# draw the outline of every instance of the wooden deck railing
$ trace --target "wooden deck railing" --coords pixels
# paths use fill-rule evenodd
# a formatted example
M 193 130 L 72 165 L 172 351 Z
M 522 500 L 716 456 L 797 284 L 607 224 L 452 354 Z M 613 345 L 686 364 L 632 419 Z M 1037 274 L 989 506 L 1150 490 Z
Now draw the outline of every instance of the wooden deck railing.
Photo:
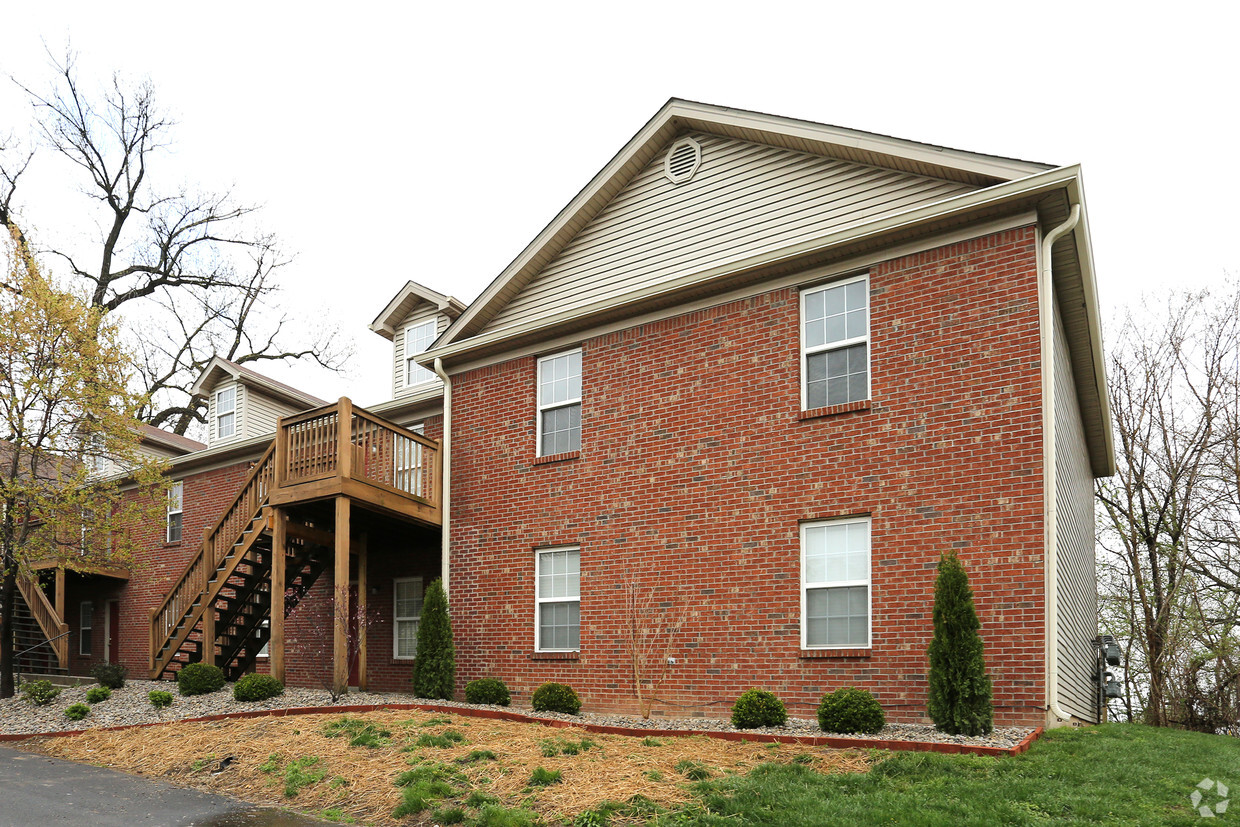
M 273 479 L 274 442 L 251 471 L 236 498 L 213 527 L 206 533 L 202 546 L 194 557 L 190 560 L 162 603 L 151 612 L 150 644 L 151 668 L 155 668 L 159 653 L 198 599 L 206 592 L 209 581 L 219 565 L 255 518 L 266 499 Z
M 33 578 L 18 576 L 17 585 L 26 604 L 48 640 L 61 668 L 68 668 L 69 640 L 65 634 L 69 629 Z

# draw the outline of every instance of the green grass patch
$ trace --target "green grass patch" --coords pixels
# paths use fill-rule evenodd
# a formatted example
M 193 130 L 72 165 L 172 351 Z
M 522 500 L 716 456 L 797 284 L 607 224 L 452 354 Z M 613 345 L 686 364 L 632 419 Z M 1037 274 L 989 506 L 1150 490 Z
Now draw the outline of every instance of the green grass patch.
M 342 809 L 336 808 L 327 808 L 320 812 L 320 817 L 327 821 L 346 824 L 356 824 L 357 820 L 343 811 Z
M 327 738 L 348 737 L 350 746 L 373 748 L 380 748 L 389 745 L 392 733 L 386 729 L 378 727 L 359 718 L 343 717 L 323 725 L 322 734 Z
M 657 738 L 647 736 L 641 742 L 642 746 L 651 747 L 658 747 L 663 745 L 663 742 Z
M 536 823 L 537 815 L 533 812 L 522 809 L 509 809 L 493 804 L 487 804 L 481 810 L 474 823 L 475 827 L 530 827 Z
M 479 750 L 475 749 L 466 755 L 456 759 L 457 763 L 464 764 L 478 763 L 484 761 L 493 761 L 497 760 L 497 754 L 490 750 Z
M 311 756 L 304 756 L 290 761 L 285 768 L 284 783 L 284 795 L 289 798 L 295 797 L 301 789 L 318 783 L 325 778 L 327 771 L 319 757 Z
M 699 762 L 687 759 L 678 762 L 675 766 L 675 770 L 686 778 L 691 781 L 704 781 L 712 776 L 711 771 L 704 765 Z
M 449 748 L 457 744 L 465 742 L 465 736 L 457 730 L 447 730 L 439 734 L 425 733 L 419 736 L 414 746 L 421 747 Z
M 281 755 L 277 753 L 271 753 L 265 762 L 259 765 L 258 771 L 269 774 L 274 772 L 280 768 L 283 764 L 283 759 Z
M 562 772 L 557 770 L 548 770 L 540 766 L 535 769 L 532 774 L 528 783 L 530 787 L 547 786 L 562 782 Z
M 499 799 L 495 796 L 475 789 L 465 800 L 465 805 L 474 808 L 481 808 L 488 804 L 496 803 Z
M 577 755 L 596 746 L 596 742 L 588 738 L 583 738 L 578 741 L 561 737 L 540 740 L 540 749 L 543 757 L 554 757 L 558 755 Z
M 414 722 L 414 725 L 424 728 L 429 727 L 446 725 L 452 723 L 451 718 L 440 716 L 436 716 L 421 722 Z
M 460 807 L 450 807 L 436 810 L 432 815 L 432 818 L 436 824 L 446 825 L 459 824 L 464 823 L 467 818 L 466 811 Z

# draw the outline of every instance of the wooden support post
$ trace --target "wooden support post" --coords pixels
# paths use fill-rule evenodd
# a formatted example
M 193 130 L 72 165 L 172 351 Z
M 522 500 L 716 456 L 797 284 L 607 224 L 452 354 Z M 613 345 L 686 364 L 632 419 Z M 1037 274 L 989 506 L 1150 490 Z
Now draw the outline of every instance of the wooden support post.
M 359 690 L 367 691 L 368 679 L 367 636 L 368 574 L 368 536 L 364 533 L 359 537 L 358 550 L 359 559 L 358 566 L 358 598 L 357 617 L 359 672 Z
M 350 529 L 350 498 L 341 496 L 336 499 L 334 590 L 333 690 L 335 694 L 342 695 L 347 691 L 349 669 L 348 658 Z
M 59 620 L 63 623 L 65 616 L 65 605 L 66 571 L 64 565 L 59 565 L 55 571 L 54 602 L 54 607 Z
M 272 481 L 272 488 L 278 488 L 283 486 L 288 462 L 289 450 L 288 432 L 284 424 L 284 418 L 278 418 L 272 460 L 273 464 Z
M 202 662 L 211 665 L 215 665 L 215 623 L 216 619 L 215 600 L 209 600 L 204 608 L 202 619 Z
M 353 442 L 352 438 L 353 426 L 353 409 L 351 401 L 348 397 L 341 397 L 338 402 L 338 414 L 337 433 L 338 437 L 337 454 L 337 470 L 340 480 L 347 480 L 352 477 L 353 467 Z
M 271 611 L 269 623 L 270 637 L 268 646 L 269 660 L 272 676 L 281 682 L 285 683 L 285 604 L 287 541 L 287 518 L 283 509 L 275 508 L 272 512 L 273 526 L 271 585 Z

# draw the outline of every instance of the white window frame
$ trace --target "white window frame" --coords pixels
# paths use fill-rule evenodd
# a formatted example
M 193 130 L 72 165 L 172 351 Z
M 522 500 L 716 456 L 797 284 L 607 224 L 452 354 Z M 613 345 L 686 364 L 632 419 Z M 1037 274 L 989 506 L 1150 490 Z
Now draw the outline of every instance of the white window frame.
M 184 487 L 182 481 L 176 481 L 168 491 L 166 518 L 166 530 L 165 539 L 167 544 L 182 543 L 184 535 L 183 508 Z M 178 537 L 174 540 L 172 534 L 173 516 L 179 517 L 177 528 Z
M 582 358 L 582 348 L 578 347 L 548 355 L 537 359 L 535 375 L 537 404 L 536 421 L 536 457 L 546 456 L 543 452 L 543 414 L 547 411 L 571 407 L 575 405 L 581 408 L 582 404 L 582 394 L 551 404 L 544 404 L 542 389 L 542 373 L 544 364 L 548 363 L 556 359 L 569 356 L 575 353 L 579 356 L 582 371 L 579 377 L 579 386 L 584 386 L 584 363 Z M 580 440 L 576 449 L 570 449 L 569 453 L 580 450 Z
M 81 601 L 79 608 L 79 656 L 93 656 L 92 638 L 93 634 L 93 601 Z
M 398 578 L 393 580 L 393 620 L 392 655 L 394 660 L 410 661 L 414 660 L 416 655 L 400 655 L 399 650 L 399 643 L 400 637 L 399 632 L 400 624 L 410 622 L 420 625 L 421 614 L 406 616 L 397 615 L 399 585 L 408 582 L 418 582 L 422 587 L 423 603 L 425 599 L 425 584 L 423 576 Z M 416 652 L 416 632 L 417 626 L 415 626 L 415 654 Z
M 237 416 L 239 393 L 239 386 L 233 386 L 217 390 L 215 394 L 215 430 L 217 439 L 227 439 L 235 437 L 238 433 L 238 414 Z M 231 408 L 223 409 L 221 399 L 227 393 L 232 393 Z M 223 433 L 223 423 L 226 416 L 231 418 L 228 420 L 230 429 L 228 433 Z
M 404 329 L 404 350 L 403 355 L 405 363 L 403 375 L 405 387 L 413 387 L 433 381 L 438 378 L 434 372 L 417 364 L 412 357 L 427 351 L 434 342 L 438 335 L 438 321 L 436 317 L 429 320 L 410 325 Z M 424 330 L 430 327 L 430 337 L 426 341 L 426 346 L 416 350 L 411 350 L 411 341 L 414 334 Z
M 800 545 L 800 610 L 801 648 L 806 650 L 867 649 L 872 648 L 874 624 L 873 602 L 874 598 L 873 569 L 872 518 L 865 516 L 802 522 L 799 529 Z M 808 530 L 823 526 L 848 524 L 865 524 L 869 540 L 869 575 L 865 580 L 806 581 L 806 537 Z M 808 627 L 807 596 L 810 589 L 845 588 L 855 586 L 867 586 L 867 641 L 863 644 L 824 644 L 808 645 Z
M 393 480 L 396 488 L 418 496 L 425 496 L 422 487 L 422 480 L 424 464 L 424 450 L 422 444 L 399 435 L 396 439 L 393 455 Z M 418 423 L 408 428 L 415 433 L 424 436 L 425 428 L 424 423 Z
M 801 410 L 810 410 L 808 399 L 808 360 L 810 356 L 859 344 L 866 343 L 866 374 L 867 380 L 865 400 L 872 399 L 872 359 L 873 349 L 871 333 L 871 309 L 869 279 L 869 273 L 865 272 L 849 277 L 835 280 L 802 289 L 800 295 L 799 318 L 800 368 L 801 378 Z M 859 281 L 866 283 L 866 332 L 864 336 L 853 337 L 809 348 L 806 344 L 806 310 L 807 298 L 811 295 Z
M 580 587 L 580 573 L 581 551 L 580 546 L 560 546 L 556 547 L 535 549 L 535 569 L 534 574 L 535 596 L 534 629 L 535 652 L 580 652 L 580 632 L 581 628 L 580 615 L 581 594 Z M 559 552 L 576 552 L 578 556 L 578 589 L 576 597 L 551 597 L 545 598 L 541 595 L 540 582 L 540 568 L 543 555 Z M 541 639 L 541 608 L 544 604 L 577 603 L 578 607 L 578 647 L 558 649 L 544 648 Z

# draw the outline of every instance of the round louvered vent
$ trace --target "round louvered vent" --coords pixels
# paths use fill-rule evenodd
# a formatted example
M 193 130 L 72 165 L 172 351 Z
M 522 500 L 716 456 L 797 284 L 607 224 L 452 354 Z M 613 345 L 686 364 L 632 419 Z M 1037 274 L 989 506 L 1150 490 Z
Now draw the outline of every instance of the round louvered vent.
M 701 163 L 701 146 L 693 138 L 683 138 L 675 143 L 668 152 L 664 164 L 664 174 L 671 181 L 678 184 L 689 181 L 697 171 Z

